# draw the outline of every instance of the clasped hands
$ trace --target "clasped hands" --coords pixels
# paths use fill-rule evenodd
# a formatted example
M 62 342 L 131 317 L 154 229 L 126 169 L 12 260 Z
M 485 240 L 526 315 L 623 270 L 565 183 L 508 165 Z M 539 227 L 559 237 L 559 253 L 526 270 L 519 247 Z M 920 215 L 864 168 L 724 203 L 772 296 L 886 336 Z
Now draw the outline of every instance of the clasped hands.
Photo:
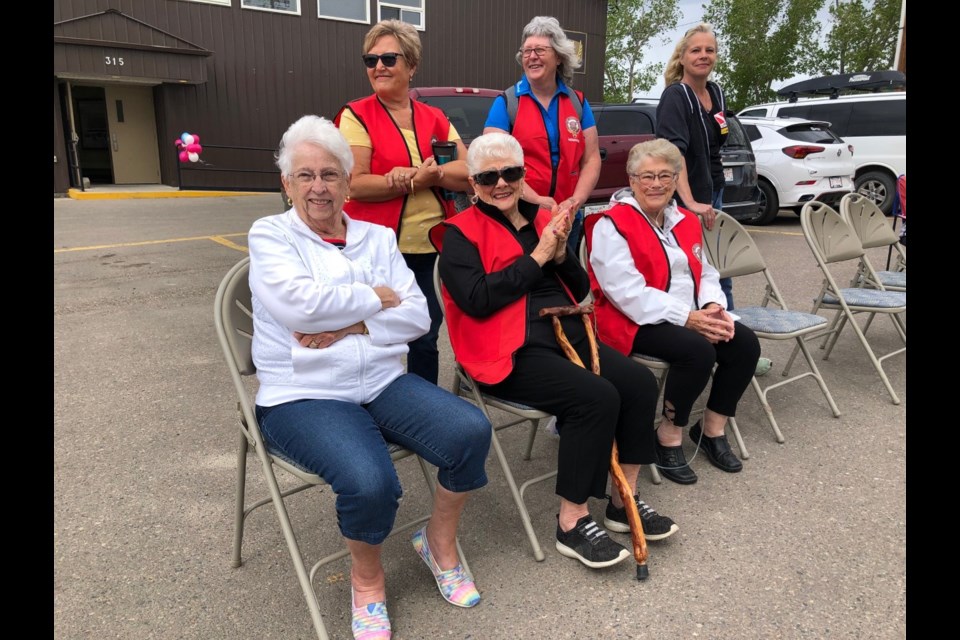
M 338 330 L 314 333 L 305 333 L 297 331 L 293 333 L 295 340 L 303 347 L 308 348 L 323 349 L 328 347 L 350 334 L 360 334 L 365 333 L 365 323 L 361 321 Z M 381 300 L 381 310 L 399 306 L 401 301 L 397 293 L 388 286 L 377 286 L 372 288 Z
M 539 243 L 531 255 L 541 266 L 552 260 L 559 264 L 563 262 L 566 257 L 567 241 L 572 225 L 573 210 L 569 206 L 555 205 L 552 209 L 552 219 L 546 226 L 541 234 Z
M 418 167 L 396 167 L 384 175 L 385 176 L 388 188 L 403 194 L 409 193 L 414 194 L 417 185 L 424 188 L 438 185 L 443 177 L 442 167 L 437 163 L 434 157 L 430 156 Z
M 729 341 L 734 337 L 734 321 L 726 311 L 716 303 L 709 303 L 704 309 L 692 311 L 689 314 L 685 327 L 694 331 L 705 337 L 712 344 Z

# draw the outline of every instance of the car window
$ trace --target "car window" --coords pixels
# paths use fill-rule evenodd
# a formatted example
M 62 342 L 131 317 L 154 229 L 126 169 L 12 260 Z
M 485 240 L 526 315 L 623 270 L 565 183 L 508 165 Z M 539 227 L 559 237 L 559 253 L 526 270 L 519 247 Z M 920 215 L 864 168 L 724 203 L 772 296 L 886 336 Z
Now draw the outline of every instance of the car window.
M 880 101 L 858 102 L 852 104 L 852 113 L 846 136 L 906 136 L 906 101 L 898 99 Z
M 853 103 L 835 102 L 810 105 L 802 105 L 783 107 L 779 109 L 779 115 L 784 116 L 805 118 L 805 119 L 826 121 L 830 123 L 830 128 L 837 136 L 844 137 L 847 133 L 851 117 Z
M 728 129 L 728 135 L 724 143 L 723 148 L 728 149 L 742 149 L 749 148 L 749 142 L 741 124 L 737 119 L 728 113 L 727 117 Z
M 762 138 L 762 135 L 759 129 L 756 125 L 748 124 L 744 124 L 743 127 L 744 131 L 751 142 L 754 142 Z
M 653 134 L 654 130 L 653 122 L 649 115 L 640 111 L 622 110 L 611 110 L 603 109 L 597 123 L 597 134 L 603 136 L 613 136 L 630 135 Z
M 494 98 L 490 96 L 464 95 L 454 96 L 430 96 L 417 98 L 422 102 L 441 109 L 457 130 L 464 142 L 468 143 L 482 134 L 487 115 Z
M 843 142 L 835 133 L 828 128 L 819 124 L 803 123 L 788 126 L 781 129 L 777 132 L 789 139 L 805 142 L 824 144 L 835 144 Z
M 767 114 L 767 110 L 764 108 L 760 108 L 758 109 L 752 109 L 745 111 L 740 114 L 739 113 L 740 117 L 765 117 Z

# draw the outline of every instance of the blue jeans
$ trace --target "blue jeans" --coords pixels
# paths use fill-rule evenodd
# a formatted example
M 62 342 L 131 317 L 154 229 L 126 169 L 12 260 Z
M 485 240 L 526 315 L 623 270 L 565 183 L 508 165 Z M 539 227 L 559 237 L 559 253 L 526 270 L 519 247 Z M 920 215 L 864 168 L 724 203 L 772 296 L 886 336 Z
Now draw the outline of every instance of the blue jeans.
M 728 278 L 720 278 L 719 282 L 722 290 L 726 298 L 728 311 L 732 311 L 734 308 L 734 304 L 732 290 L 732 278 L 726 277 Z M 722 188 L 714 192 L 712 205 L 715 209 L 722 210 L 722 202 L 723 190 Z
M 439 360 L 438 341 L 439 331 L 443 318 L 443 311 L 437 298 L 433 283 L 433 269 L 438 256 L 437 252 L 426 254 L 402 254 L 407 265 L 413 272 L 418 285 L 426 298 L 431 322 L 429 332 L 410 343 L 407 359 L 407 370 L 434 384 L 438 383 Z
M 386 443 L 395 443 L 413 451 L 438 469 L 437 482 L 452 492 L 465 492 L 487 485 L 484 466 L 490 444 L 492 428 L 482 412 L 473 405 L 414 375 L 404 374 L 395 380 L 373 401 L 365 405 L 333 400 L 298 400 L 270 407 L 256 406 L 257 416 L 267 449 L 322 477 L 336 494 L 336 508 L 341 535 L 373 545 L 381 544 L 393 527 L 402 489 Z

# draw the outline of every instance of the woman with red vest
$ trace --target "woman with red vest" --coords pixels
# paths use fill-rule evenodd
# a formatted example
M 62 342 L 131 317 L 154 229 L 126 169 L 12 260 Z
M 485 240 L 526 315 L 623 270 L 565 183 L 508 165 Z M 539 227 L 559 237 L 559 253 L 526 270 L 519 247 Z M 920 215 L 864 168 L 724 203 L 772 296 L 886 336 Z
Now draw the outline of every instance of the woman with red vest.
M 655 437 L 652 427 L 657 395 L 656 381 L 648 370 L 599 342 L 600 376 L 567 360 L 555 336 L 550 319 L 538 317 L 540 308 L 573 305 L 590 291 L 587 274 L 565 243 L 571 222 L 563 212 L 552 213 L 520 199 L 524 186 L 524 154 L 518 142 L 509 135 L 494 132 L 474 139 L 466 157 L 475 204 L 430 232 L 440 251 L 439 268 L 451 345 L 458 362 L 488 392 L 500 398 L 522 403 L 558 416 L 560 439 L 556 491 L 560 498 L 556 548 L 592 568 L 608 567 L 630 557 L 630 553 L 598 526 L 589 513 L 588 498 L 605 498 L 612 443 L 616 438 L 621 466 L 635 495 L 639 467 L 655 460 Z M 636 497 L 647 541 L 666 538 L 679 528 Z M 569 341 L 585 363 L 589 361 L 590 343 L 581 319 L 569 315 L 560 319 Z M 618 493 L 613 491 L 606 509 L 605 527 L 618 532 L 629 532 L 625 509 Z
M 663 475 L 680 484 L 694 484 L 698 478 L 687 463 L 682 447 L 682 428 L 687 425 L 692 406 L 709 381 L 713 366 L 717 367 L 702 421 L 690 428 L 690 437 L 717 468 L 727 472 L 739 472 L 743 466 L 728 444 L 724 429 L 754 373 L 761 350 L 756 335 L 726 310 L 726 297 L 721 289 L 717 270 L 704 259 L 701 222 L 693 212 L 677 206 L 673 198 L 682 166 L 682 155 L 676 146 L 663 138 L 634 145 L 626 162 L 630 186 L 613 195 L 614 206 L 599 216 L 591 216 L 586 225 L 591 287 L 594 296 L 599 337 L 623 354 L 642 353 L 671 363 L 664 391 L 663 418 L 657 431 L 658 464 Z
M 557 206 L 574 221 L 570 248 L 575 254 L 580 232 L 581 210 L 595 187 L 600 174 L 601 164 L 597 131 L 592 111 L 582 93 L 571 88 L 575 70 L 581 66 L 574 44 L 566 35 L 556 18 L 537 15 L 525 26 L 516 58 L 524 73 L 519 81 L 493 102 L 485 124 L 484 133 L 498 132 L 511 133 L 519 142 L 524 152 L 527 171 L 524 184 L 523 199 L 547 209 Z
M 384 225 L 396 231 L 400 251 L 427 299 L 431 322 L 429 333 L 409 344 L 408 370 L 435 384 L 438 378 L 438 356 L 437 339 L 443 314 L 431 283 L 436 254 L 428 239 L 428 230 L 455 211 L 454 202 L 445 198 L 441 190 L 465 191 L 467 187 L 465 161 L 466 150 L 458 133 L 441 110 L 409 98 L 410 83 L 421 60 L 422 45 L 413 25 L 396 20 L 385 20 L 373 26 L 365 36 L 362 56 L 374 94 L 349 103 L 342 108 L 335 121 L 351 147 L 355 160 L 349 200 L 343 208 L 351 217 Z M 458 160 L 439 165 L 434 157 L 432 142 L 456 142 Z

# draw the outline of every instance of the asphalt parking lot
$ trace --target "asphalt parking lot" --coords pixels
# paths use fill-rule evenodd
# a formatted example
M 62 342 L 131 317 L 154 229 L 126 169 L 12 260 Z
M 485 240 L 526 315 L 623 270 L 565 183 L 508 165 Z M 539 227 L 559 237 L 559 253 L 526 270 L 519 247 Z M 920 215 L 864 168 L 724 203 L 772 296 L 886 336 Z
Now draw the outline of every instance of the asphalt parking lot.
M 245 639 L 316 637 L 273 510 L 262 509 L 247 520 L 241 568 L 230 567 L 236 466 L 235 398 L 213 326 L 214 293 L 225 272 L 245 255 L 246 233 L 255 218 L 278 212 L 279 197 L 269 196 L 98 201 L 54 199 L 54 638 Z M 771 392 L 770 399 L 787 442 L 778 444 L 751 389 L 746 392 L 736 416 L 750 455 L 741 474 L 724 474 L 699 456 L 692 463 L 701 480 L 690 486 L 651 483 L 646 469 L 641 474 L 640 497 L 679 523 L 679 533 L 649 546 L 650 579 L 637 583 L 632 561 L 596 572 L 560 555 L 553 546 L 557 501 L 550 483 L 533 486 L 526 494 L 546 560 L 535 562 L 499 467 L 492 455 L 487 467 L 491 482 L 468 501 L 460 537 L 483 599 L 473 610 L 457 609 L 443 602 L 429 573 L 405 538 L 387 541 L 384 552 L 389 607 L 397 640 L 444 638 L 476 639 L 713 638 L 906 638 L 906 355 L 894 356 L 883 364 L 903 403 L 894 406 L 853 333 L 844 331 L 829 361 L 817 361 L 843 416 L 834 418 L 815 383 L 808 379 Z M 795 215 L 784 210 L 772 226 L 750 228 L 791 308 L 808 311 L 821 281 Z M 291 498 L 291 514 L 308 562 L 339 547 L 331 494 L 322 489 Z M 323 614 L 332 638 L 350 638 L 348 562 L 327 565 L 315 579 Z M 521 460 L 526 434 L 510 428 L 499 435 L 519 480 L 545 473 L 555 464 L 556 442 L 547 433 L 537 438 L 531 462 Z M 417 465 L 409 460 L 398 465 L 406 492 L 400 516 L 427 509 L 427 494 Z M 877 350 L 886 353 L 901 345 L 890 321 L 879 317 L 867 333 Z M 757 304 L 763 289 L 760 277 L 736 278 L 733 292 L 738 305 Z M 775 363 L 765 383 L 780 375 L 791 346 L 763 341 L 763 350 Z M 248 460 L 249 494 L 265 496 L 258 463 Z M 441 386 L 449 386 L 453 366 L 448 343 L 442 346 Z M 604 503 L 595 501 L 590 510 L 601 519 Z M 886 251 L 875 251 L 874 264 L 885 262 Z

